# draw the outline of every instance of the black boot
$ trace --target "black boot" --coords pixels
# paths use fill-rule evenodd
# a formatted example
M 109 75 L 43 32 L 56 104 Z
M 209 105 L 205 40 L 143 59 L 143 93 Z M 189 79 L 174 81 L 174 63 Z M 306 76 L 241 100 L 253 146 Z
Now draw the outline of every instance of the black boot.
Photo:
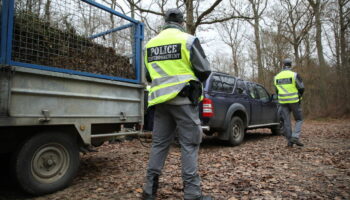
M 288 142 L 287 147 L 293 148 L 291 147 L 293 147 L 293 143 L 289 141 Z
M 158 175 L 154 177 L 153 180 L 152 194 L 149 194 L 145 192 L 143 192 L 142 196 L 142 200 L 155 200 L 156 198 L 156 194 L 158 189 L 159 177 Z
M 144 192 L 143 192 L 142 196 L 142 200 L 155 200 L 156 199 L 156 195 L 148 194 Z
M 187 200 L 214 200 L 214 198 L 208 195 L 203 195 L 199 197 L 194 199 L 184 199 Z
M 291 141 L 294 145 L 295 144 L 299 146 L 303 146 L 305 145 L 301 143 L 298 138 L 293 137 L 292 139 L 291 137 Z

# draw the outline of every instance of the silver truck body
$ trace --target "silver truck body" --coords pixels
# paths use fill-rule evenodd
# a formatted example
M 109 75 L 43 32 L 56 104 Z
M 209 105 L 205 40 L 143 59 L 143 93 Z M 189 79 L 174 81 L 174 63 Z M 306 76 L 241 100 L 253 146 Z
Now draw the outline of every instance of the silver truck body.
M 75 127 L 85 145 L 91 144 L 91 139 L 118 135 L 138 133 L 138 131 L 117 130 L 117 124 L 133 123 L 141 124 L 143 119 L 143 103 L 144 89 L 143 85 L 81 76 L 55 72 L 51 72 L 35 69 L 12 66 L 2 66 L 7 69 L 1 71 L 0 90 L 1 108 L 0 127 L 17 126 L 43 126 L 70 125 Z M 93 133 L 91 127 L 97 124 L 115 124 L 116 130 L 115 132 L 101 134 Z

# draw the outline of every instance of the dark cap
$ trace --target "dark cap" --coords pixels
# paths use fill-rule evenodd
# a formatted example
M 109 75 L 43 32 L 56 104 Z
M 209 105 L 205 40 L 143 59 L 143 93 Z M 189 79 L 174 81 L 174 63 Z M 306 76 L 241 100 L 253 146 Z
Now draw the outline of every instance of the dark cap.
M 286 66 L 291 66 L 292 65 L 292 61 L 291 60 L 287 58 L 288 59 L 284 59 L 283 61 L 283 65 Z
M 167 10 L 165 14 L 165 22 L 173 22 L 180 23 L 184 22 L 184 18 L 183 14 L 180 10 L 176 8 L 172 8 L 172 9 Z

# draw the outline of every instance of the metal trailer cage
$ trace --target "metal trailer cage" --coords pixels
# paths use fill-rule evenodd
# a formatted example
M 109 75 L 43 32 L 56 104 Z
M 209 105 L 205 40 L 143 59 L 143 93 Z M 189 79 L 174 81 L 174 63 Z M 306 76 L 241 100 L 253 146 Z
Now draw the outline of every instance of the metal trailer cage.
M 11 65 L 37 69 L 105 79 L 134 83 L 141 83 L 141 57 L 143 34 L 143 24 L 106 6 L 91 0 L 43 0 L 39 1 L 35 0 L 0 0 L 1 12 L 1 29 L 0 64 L 5 65 Z

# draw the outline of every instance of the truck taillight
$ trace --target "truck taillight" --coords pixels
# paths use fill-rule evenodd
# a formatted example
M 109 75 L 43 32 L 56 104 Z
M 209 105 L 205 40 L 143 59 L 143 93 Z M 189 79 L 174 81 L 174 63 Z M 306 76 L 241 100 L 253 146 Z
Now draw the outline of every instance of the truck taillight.
M 214 111 L 213 108 L 214 110 L 213 104 L 211 99 L 205 98 L 203 100 L 203 109 L 202 116 L 205 117 L 212 117 L 214 115 Z

